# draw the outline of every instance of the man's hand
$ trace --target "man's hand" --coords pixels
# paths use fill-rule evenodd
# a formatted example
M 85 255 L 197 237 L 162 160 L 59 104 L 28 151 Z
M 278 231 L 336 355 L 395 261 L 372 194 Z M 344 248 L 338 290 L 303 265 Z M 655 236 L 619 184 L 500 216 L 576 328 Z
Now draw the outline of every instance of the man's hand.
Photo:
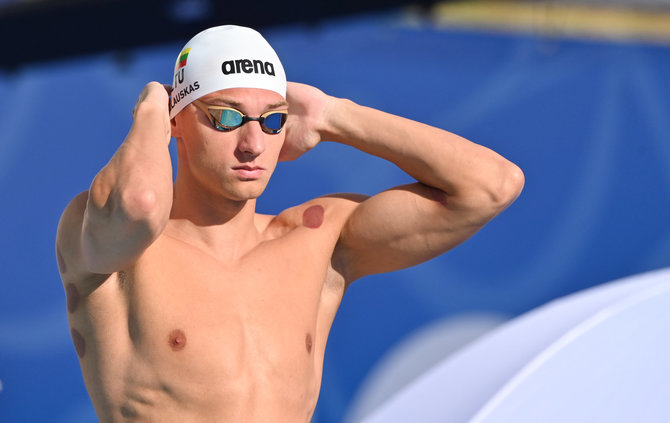
M 134 118 L 140 105 L 151 104 L 163 108 L 163 106 L 168 113 L 169 95 L 173 88 L 167 84 L 161 84 L 157 82 L 150 82 L 145 86 L 140 94 L 132 112 Z
M 323 140 L 322 136 L 326 127 L 328 114 L 331 104 L 335 99 L 316 88 L 303 84 L 288 82 L 287 91 L 287 100 L 289 104 L 289 115 L 286 128 L 286 139 L 278 160 L 283 161 L 295 160 L 303 154 L 316 146 L 319 142 Z

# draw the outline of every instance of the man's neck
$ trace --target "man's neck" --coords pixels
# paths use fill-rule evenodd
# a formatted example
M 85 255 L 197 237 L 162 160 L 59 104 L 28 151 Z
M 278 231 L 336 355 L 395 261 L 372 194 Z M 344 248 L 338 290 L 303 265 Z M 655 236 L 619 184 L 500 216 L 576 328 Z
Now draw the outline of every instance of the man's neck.
M 192 186 L 188 187 L 178 181 L 174 187 L 174 194 L 173 205 L 168 226 L 165 231 L 166 235 L 174 237 L 206 250 L 210 253 L 224 260 L 235 260 L 243 255 L 256 245 L 261 239 L 261 235 L 255 221 L 255 199 L 236 201 L 211 192 L 205 192 L 201 189 Z

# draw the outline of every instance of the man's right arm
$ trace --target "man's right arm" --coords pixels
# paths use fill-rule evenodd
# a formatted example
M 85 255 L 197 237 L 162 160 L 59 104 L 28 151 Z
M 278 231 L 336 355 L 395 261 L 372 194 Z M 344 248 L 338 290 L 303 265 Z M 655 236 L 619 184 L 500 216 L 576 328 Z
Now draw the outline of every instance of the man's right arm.
M 107 165 L 96 175 L 88 191 L 75 198 L 65 211 L 59 224 L 57 239 L 57 252 L 61 269 L 72 275 L 109 274 L 125 268 L 134 263 L 147 247 L 160 235 L 168 221 L 172 203 L 172 167 L 168 147 L 170 139 L 170 125 L 168 107 L 168 94 L 165 87 L 153 81 L 144 88 L 133 111 L 134 122 L 126 138 Z

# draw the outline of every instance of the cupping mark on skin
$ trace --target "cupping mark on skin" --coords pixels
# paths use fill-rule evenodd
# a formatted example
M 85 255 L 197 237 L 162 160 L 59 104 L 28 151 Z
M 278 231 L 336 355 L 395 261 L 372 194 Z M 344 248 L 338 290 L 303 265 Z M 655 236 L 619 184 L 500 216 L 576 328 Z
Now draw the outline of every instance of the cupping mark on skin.
M 303 214 L 303 226 L 314 229 L 318 228 L 322 225 L 324 218 L 324 208 L 319 205 L 315 205 L 306 209 Z
M 75 348 L 76 352 L 80 359 L 84 357 L 86 350 L 86 345 L 84 337 L 75 329 L 71 327 L 71 335 Z
M 73 283 L 69 283 L 66 287 L 66 297 L 67 309 L 69 313 L 73 313 L 78 307 L 80 301 L 80 297 L 79 292 L 77 288 Z

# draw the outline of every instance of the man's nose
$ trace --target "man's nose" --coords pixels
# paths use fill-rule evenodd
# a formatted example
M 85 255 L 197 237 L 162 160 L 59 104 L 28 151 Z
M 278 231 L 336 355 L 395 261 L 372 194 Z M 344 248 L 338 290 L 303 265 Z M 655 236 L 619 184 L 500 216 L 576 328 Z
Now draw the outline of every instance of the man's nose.
M 238 143 L 238 151 L 246 156 L 256 157 L 264 152 L 266 146 L 265 139 L 265 135 L 260 126 L 259 122 L 253 121 L 247 122 L 238 129 L 240 137 Z

